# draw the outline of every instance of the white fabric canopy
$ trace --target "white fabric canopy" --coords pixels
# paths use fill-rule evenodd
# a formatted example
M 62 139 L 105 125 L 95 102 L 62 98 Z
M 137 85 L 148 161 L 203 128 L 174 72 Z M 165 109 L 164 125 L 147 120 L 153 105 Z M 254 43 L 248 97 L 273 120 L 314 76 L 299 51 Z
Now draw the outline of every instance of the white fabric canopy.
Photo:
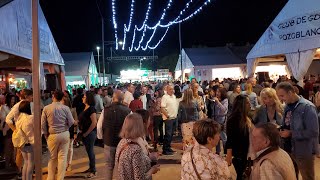
M 33 58 L 32 57 L 32 36 L 31 13 L 31 0 L 15 0 L 0 8 L 0 51 L 18 56 L 29 59 Z M 61 65 L 64 65 L 64 62 L 61 56 L 52 34 L 40 6 L 39 7 L 39 28 L 40 50 L 40 62 L 45 63 L 49 63 Z
M 320 0 L 290 0 L 277 16 L 249 53 L 247 57 L 247 63 L 248 75 L 252 75 L 254 73 L 255 65 L 257 65 L 256 60 L 261 57 L 268 57 L 278 55 L 286 55 L 287 59 L 291 59 L 289 63 L 290 68 L 294 76 L 299 78 L 303 77 L 306 72 L 304 69 L 309 67 L 313 58 L 309 59 L 310 52 L 308 51 L 320 47 Z M 300 53 L 299 58 L 300 62 L 299 68 L 294 65 L 297 59 L 295 53 Z M 302 64 L 304 64 L 305 68 L 302 68 Z M 304 52 L 308 54 L 300 55 L 305 53 Z
M 288 65 L 294 78 L 298 80 L 298 81 L 302 80 L 304 76 L 307 72 L 313 60 L 316 50 L 312 49 L 313 50 L 309 50 L 295 53 L 290 53 L 286 54 L 286 57 Z

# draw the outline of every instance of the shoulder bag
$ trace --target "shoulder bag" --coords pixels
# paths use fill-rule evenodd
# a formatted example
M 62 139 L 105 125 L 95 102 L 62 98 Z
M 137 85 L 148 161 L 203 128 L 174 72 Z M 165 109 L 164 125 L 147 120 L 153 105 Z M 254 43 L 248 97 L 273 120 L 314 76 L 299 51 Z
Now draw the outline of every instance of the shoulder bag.
M 199 173 L 198 172 L 193 160 L 193 150 L 194 146 L 193 148 L 192 146 L 190 154 L 191 158 L 192 165 L 198 178 L 198 180 L 201 180 L 201 177 Z

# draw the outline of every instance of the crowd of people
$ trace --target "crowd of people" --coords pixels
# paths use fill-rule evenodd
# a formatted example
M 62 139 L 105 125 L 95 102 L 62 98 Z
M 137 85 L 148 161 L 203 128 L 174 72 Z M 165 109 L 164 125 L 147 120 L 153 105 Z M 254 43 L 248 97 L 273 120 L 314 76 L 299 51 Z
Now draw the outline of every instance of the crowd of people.
M 182 137 L 183 153 L 181 161 L 181 179 L 231 179 L 229 166 L 233 165 L 237 174 L 237 179 L 297 179 L 299 172 L 304 180 L 315 179 L 315 170 L 314 166 L 315 156 L 319 156 L 319 136 L 320 80 L 312 76 L 304 82 L 304 86 L 299 86 L 294 78 L 289 79 L 284 77 L 275 82 L 270 81 L 257 83 L 257 79 L 253 78 L 238 80 L 225 79 L 221 82 L 217 79 L 210 81 L 198 82 L 195 78 L 182 84 L 180 81 L 152 83 L 131 83 L 98 87 L 90 87 L 87 91 L 82 88 L 73 89 L 71 93 L 67 91 L 43 91 L 41 124 L 43 136 L 50 155 L 48 166 L 48 179 L 64 179 L 66 170 L 72 171 L 72 162 L 73 148 L 83 144 L 89 159 L 89 167 L 85 172 L 87 178 L 93 178 L 97 176 L 94 147 L 96 141 L 101 141 L 104 147 L 106 179 L 152 179 L 152 175 L 160 170 L 157 160 L 159 155 L 168 156 L 173 156 L 177 152 L 171 147 L 173 136 Z M 10 92 L 0 95 L 0 117 L 1 123 L 0 144 L 0 156 L 6 160 L 6 168 L 16 168 L 21 175 L 23 179 L 32 179 L 33 169 L 33 147 L 34 143 L 32 105 L 32 90 L 24 89 L 19 92 Z M 158 152 L 161 146 L 163 151 Z

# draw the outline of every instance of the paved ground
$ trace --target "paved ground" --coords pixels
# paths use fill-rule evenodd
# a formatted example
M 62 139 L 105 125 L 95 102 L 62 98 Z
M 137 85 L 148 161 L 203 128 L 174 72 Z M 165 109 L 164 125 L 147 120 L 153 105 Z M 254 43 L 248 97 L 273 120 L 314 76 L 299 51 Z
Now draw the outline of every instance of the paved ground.
M 161 169 L 158 173 L 153 176 L 153 179 L 158 180 L 176 180 L 180 179 L 180 166 L 181 152 L 182 154 L 181 147 L 181 143 L 175 143 L 172 145 L 174 150 L 177 150 L 177 153 L 173 156 L 160 156 L 159 164 L 161 164 Z M 73 169 L 71 172 L 67 172 L 65 179 L 85 179 L 85 174 L 80 173 L 88 168 L 88 160 L 87 155 L 83 146 L 79 148 L 74 148 L 74 158 L 72 167 Z M 99 147 L 95 147 L 96 161 L 97 170 L 98 176 L 93 179 L 99 180 L 103 180 L 105 176 L 104 168 L 105 168 L 104 162 L 104 158 L 103 149 Z M 46 179 L 47 175 L 47 171 L 48 153 L 43 156 L 43 179 Z M 0 170 L 0 179 L 13 179 L 12 173 L 6 171 Z M 317 157 L 315 166 L 316 168 L 316 180 L 320 180 L 320 159 Z

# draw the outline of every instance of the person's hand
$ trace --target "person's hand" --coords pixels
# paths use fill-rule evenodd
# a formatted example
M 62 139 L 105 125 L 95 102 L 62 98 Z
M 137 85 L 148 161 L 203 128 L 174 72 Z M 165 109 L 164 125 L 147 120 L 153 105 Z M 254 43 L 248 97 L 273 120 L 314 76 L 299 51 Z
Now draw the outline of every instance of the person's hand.
M 153 152 L 149 154 L 149 159 L 150 157 L 151 161 L 157 161 L 159 157 L 159 153 L 155 152 Z
M 88 136 L 88 134 L 87 133 L 83 133 L 83 135 L 82 135 L 84 138 Z
M 152 173 L 150 174 L 156 174 L 159 170 L 160 172 L 160 165 L 159 164 L 152 166 L 150 170 L 148 171 Z
M 232 156 L 228 156 L 227 154 L 226 159 L 226 161 L 229 167 L 230 165 L 231 167 L 232 161 Z
M 74 134 L 74 137 L 72 138 L 77 139 L 77 134 Z
M 281 131 L 280 130 L 280 135 L 282 138 L 286 138 L 291 137 L 292 134 L 290 130 L 285 129 Z
M 217 97 L 213 97 L 213 99 L 215 102 L 219 102 L 219 99 Z

